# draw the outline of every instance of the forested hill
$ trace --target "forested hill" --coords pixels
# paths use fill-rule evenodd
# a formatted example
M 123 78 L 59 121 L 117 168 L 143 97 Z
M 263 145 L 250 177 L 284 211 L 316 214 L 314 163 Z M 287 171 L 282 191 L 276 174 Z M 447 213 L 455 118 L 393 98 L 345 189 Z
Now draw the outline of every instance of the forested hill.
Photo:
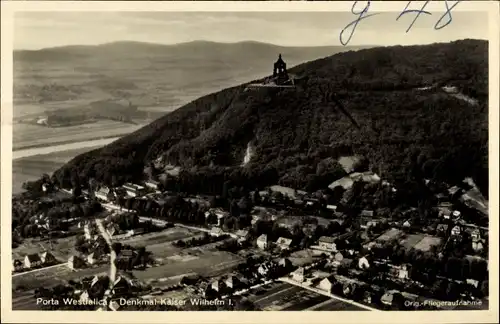
M 241 85 L 202 97 L 157 120 L 149 125 L 103 148 L 78 156 L 56 172 L 53 178 L 69 187 L 75 171 L 84 182 L 92 177 L 109 184 L 138 179 L 143 173 L 144 167 L 154 161 L 183 167 L 178 184 L 183 190 L 193 189 L 218 193 L 224 181 L 230 180 L 237 185 L 250 184 L 260 186 L 279 183 L 283 185 L 310 190 L 323 188 L 343 173 L 335 159 L 343 155 L 358 154 L 367 157 L 371 169 L 392 181 L 402 184 L 425 178 L 432 178 L 454 183 L 462 181 L 465 176 L 471 176 L 486 195 L 488 184 L 488 45 L 486 41 L 465 40 L 449 43 L 415 46 L 381 47 L 341 53 L 294 67 L 288 71 L 300 77 L 297 89 L 279 89 L 265 88 L 248 91 Z M 247 165 L 241 166 L 249 142 L 254 154 Z M 333 102 L 336 97 L 346 109 L 346 114 Z M 456 87 L 457 92 L 444 92 L 442 86 Z M 356 128 L 347 114 L 360 126 Z

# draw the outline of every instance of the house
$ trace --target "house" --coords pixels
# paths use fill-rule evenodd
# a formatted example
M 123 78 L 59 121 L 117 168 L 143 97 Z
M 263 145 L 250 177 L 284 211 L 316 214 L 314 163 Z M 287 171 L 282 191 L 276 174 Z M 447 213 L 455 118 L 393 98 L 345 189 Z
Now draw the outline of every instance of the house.
M 308 198 L 304 201 L 306 201 L 306 206 L 317 206 L 319 204 L 319 200 L 314 198 Z
M 293 267 L 293 265 L 291 261 L 287 258 L 281 258 L 278 263 L 278 266 L 282 267 L 286 269 Z
M 331 275 L 327 277 L 323 279 L 322 279 L 318 285 L 318 288 L 328 293 L 332 293 L 334 284 L 335 284 L 336 280 L 334 276 L 332 275 Z
M 326 207 L 327 209 L 332 211 L 336 211 L 337 207 L 336 205 L 326 205 Z
M 458 226 L 454 226 L 451 231 L 451 236 L 460 236 L 461 234 L 461 230 L 459 226 L 457 225 Z
M 304 204 L 304 200 L 300 199 L 294 199 L 294 204 L 298 206 L 302 206 Z
M 409 279 L 409 275 L 408 266 L 406 265 L 402 265 L 398 270 L 398 278 L 402 280 L 406 280 Z
M 145 192 L 145 188 L 142 186 L 136 184 L 128 183 L 127 183 L 122 186 L 122 188 L 126 191 L 127 195 L 128 195 L 132 197 L 142 196 Z
M 269 273 L 270 269 L 270 265 L 268 263 L 265 263 L 261 264 L 257 270 L 257 271 L 260 275 L 265 276 Z
M 214 280 L 211 284 L 211 289 L 213 289 L 215 291 L 220 292 L 225 288 L 225 284 L 223 280 L 217 279 L 218 280 Z
M 462 190 L 461 188 L 457 186 L 454 186 L 448 189 L 448 194 L 451 199 L 454 199 L 459 198 L 462 192 Z
M 85 264 L 84 260 L 83 260 L 77 256 L 71 256 L 68 260 L 67 264 L 69 269 L 73 270 L 82 268 L 86 265 Z
M 262 234 L 262 235 L 258 237 L 256 242 L 258 247 L 262 249 L 266 249 L 268 246 L 268 238 L 266 234 Z
M 99 190 L 95 191 L 95 197 L 103 201 L 108 201 L 112 199 L 110 199 L 111 191 L 108 187 L 104 186 L 104 187 L 99 188 Z
M 90 296 L 87 290 L 85 290 L 80 294 L 79 299 L 79 301 L 84 302 L 86 302 L 90 300 Z
M 442 193 L 439 193 L 435 195 L 436 200 L 437 198 L 438 203 L 449 203 L 447 202 L 448 198 L 447 195 L 446 195 Z
M 151 189 L 156 190 L 159 188 L 160 182 L 155 180 L 149 180 L 145 182 L 145 186 Z
M 44 264 L 51 264 L 57 261 L 55 257 L 49 252 L 45 252 L 47 251 L 40 253 L 40 259 L 43 265 Z
M 103 282 L 105 277 L 101 277 L 97 275 L 95 275 L 92 279 L 90 283 L 90 286 L 91 288 L 94 287 L 100 283 L 102 283 Z
M 23 268 L 23 264 L 20 260 L 16 259 L 13 259 L 12 262 L 12 271 L 16 272 L 22 270 Z
M 286 250 L 290 249 L 290 246 L 292 242 L 292 239 L 281 237 L 276 241 L 276 245 L 282 250 Z
M 332 237 L 323 236 L 319 238 L 318 246 L 319 244 L 320 249 L 331 252 L 333 252 L 337 251 L 335 241 L 336 240 Z
M 368 269 L 370 266 L 370 264 L 368 260 L 364 255 L 363 257 L 361 257 L 358 261 L 358 267 L 361 269 Z
M 370 210 L 362 210 L 360 214 L 361 217 L 373 217 L 374 215 L 374 211 Z
M 238 238 L 238 241 L 241 242 L 247 241 L 250 236 L 249 231 L 247 230 L 239 230 L 235 233 Z
M 394 291 L 387 291 L 381 298 L 381 302 L 386 305 L 391 306 L 393 302 L 394 296 Z
M 479 252 L 483 250 L 484 248 L 483 242 L 479 241 L 474 242 L 473 240 L 472 244 L 472 248 L 475 252 Z
M 212 227 L 210 231 L 210 235 L 218 237 L 224 235 L 224 231 L 219 227 Z
M 364 303 L 369 304 L 373 303 L 372 302 L 372 293 L 369 291 L 365 291 L 363 294 L 363 299 L 362 299 Z
M 26 255 L 24 261 L 24 267 L 30 269 L 28 268 L 33 268 L 39 266 L 41 266 L 43 263 L 39 255 L 37 254 L 29 254 L 31 255 Z
M 224 282 L 225 286 L 233 290 L 237 288 L 241 285 L 241 281 L 236 276 L 232 275 L 230 275 Z
M 204 297 L 208 297 L 211 291 L 211 286 L 206 282 L 201 282 L 198 288 L 198 292 Z
M 211 215 L 215 215 L 217 218 L 217 226 L 222 226 L 224 218 L 230 215 L 229 213 L 220 208 L 211 208 L 206 212 L 205 213 L 205 218 L 207 218 Z
M 113 311 L 118 311 L 118 310 L 120 307 L 119 303 L 114 300 L 109 303 L 109 308 Z
M 473 242 L 477 242 L 481 240 L 481 234 L 479 229 L 475 228 L 472 232 L 471 234 L 471 238 Z
M 376 226 L 382 221 L 378 219 L 374 219 L 367 217 L 361 217 L 360 222 L 360 226 L 362 229 L 366 229 L 371 227 Z
M 125 250 L 121 250 L 119 255 L 118 258 L 121 259 L 129 259 L 134 257 L 135 253 L 136 252 L 130 249 L 123 249 Z
M 99 259 L 99 255 L 95 252 L 90 253 L 87 257 L 87 262 L 91 265 L 95 264 Z
M 479 284 L 478 280 L 472 279 L 466 279 L 466 283 L 469 285 L 474 286 L 472 287 L 478 288 Z
M 455 210 L 455 211 L 452 212 L 452 216 L 454 220 L 455 220 L 459 219 L 461 215 L 460 211 Z
M 436 229 L 437 232 L 440 233 L 447 233 L 448 229 L 448 225 L 446 224 L 438 224 L 438 225 Z
M 286 196 L 292 199 L 295 199 L 299 197 L 299 196 L 303 196 L 307 194 L 307 192 L 301 190 L 297 190 L 293 188 L 281 186 L 279 185 L 274 185 L 269 187 L 270 191 L 274 193 L 280 192 L 283 196 Z
M 352 295 L 355 289 L 356 289 L 356 285 L 352 283 L 344 283 L 343 288 L 343 294 L 346 296 Z
M 291 274 L 293 280 L 299 282 L 303 282 L 304 280 L 304 273 L 305 271 L 303 267 L 300 267 L 293 272 Z

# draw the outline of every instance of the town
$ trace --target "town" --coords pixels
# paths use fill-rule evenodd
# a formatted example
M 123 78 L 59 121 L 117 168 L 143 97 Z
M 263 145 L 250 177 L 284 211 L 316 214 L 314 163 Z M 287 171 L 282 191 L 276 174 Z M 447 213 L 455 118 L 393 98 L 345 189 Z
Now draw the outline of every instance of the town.
M 144 310 L 354 310 L 483 309 L 488 306 L 488 218 L 487 203 L 471 180 L 466 178 L 460 187 L 424 180 L 416 190 L 423 197 L 419 206 L 405 206 L 401 199 L 403 188 L 397 188 L 371 171 L 348 169 L 345 176 L 335 181 L 322 190 L 312 193 L 276 185 L 261 190 L 235 187 L 226 181 L 220 195 L 191 194 L 170 190 L 168 183 L 176 175 L 171 169 L 167 176 L 146 172 L 142 181 L 109 187 L 92 180 L 84 186 L 75 178 L 70 187 L 62 188 L 46 174 L 41 181 L 27 185 L 28 191 L 13 198 L 13 309 Z M 208 301 L 193 303 L 188 300 Z M 166 299 L 178 302 L 160 302 Z M 126 300 L 143 300 L 134 303 Z

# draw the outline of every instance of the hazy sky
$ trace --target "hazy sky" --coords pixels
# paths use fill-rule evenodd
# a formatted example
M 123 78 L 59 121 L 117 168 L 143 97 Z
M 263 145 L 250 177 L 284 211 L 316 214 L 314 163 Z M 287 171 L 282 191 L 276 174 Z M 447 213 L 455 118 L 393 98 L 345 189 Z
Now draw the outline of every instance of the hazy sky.
M 320 45 L 340 45 L 339 36 L 341 30 L 355 18 L 351 13 L 327 12 L 17 12 L 14 19 L 14 49 L 35 49 L 66 45 L 89 45 L 124 40 L 141 41 L 168 44 L 200 40 L 231 42 L 251 40 L 283 45 L 311 46 Z M 396 21 L 399 12 L 385 12 L 360 22 L 350 42 L 351 45 L 394 45 L 419 44 L 448 41 L 467 38 L 487 38 L 488 26 L 488 17 L 486 13 L 474 12 L 453 12 L 453 23 L 440 30 L 435 30 L 434 26 L 442 14 L 436 12 L 431 16 L 421 15 L 409 33 L 404 33 L 416 15 L 410 14 Z

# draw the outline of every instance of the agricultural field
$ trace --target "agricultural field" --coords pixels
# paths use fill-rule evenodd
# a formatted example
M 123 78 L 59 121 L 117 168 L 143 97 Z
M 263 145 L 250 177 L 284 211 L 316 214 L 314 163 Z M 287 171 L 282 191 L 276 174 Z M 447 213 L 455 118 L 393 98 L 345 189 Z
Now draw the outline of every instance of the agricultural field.
M 65 263 L 59 266 L 21 274 L 13 277 L 12 278 L 13 304 L 16 296 L 28 291 L 43 287 L 46 288 L 52 287 L 59 284 L 65 284 L 70 280 L 79 280 L 84 277 L 98 275 L 107 275 L 109 270 L 109 265 L 107 264 L 102 265 L 90 268 L 81 269 L 76 271 L 69 269 Z
M 41 241 L 37 239 L 27 239 L 21 244 L 17 247 L 12 250 L 12 259 L 18 259 L 23 260 L 26 255 L 35 253 L 39 253 L 43 251 L 51 251 L 55 258 L 62 262 L 66 262 L 71 255 L 80 254 L 74 249 L 74 245 L 76 240 L 76 236 L 69 236 L 71 237 L 60 238 L 52 240 L 52 248 L 49 241 Z
M 285 311 L 324 310 L 362 310 L 357 307 L 299 287 L 285 283 L 279 282 L 275 282 L 257 289 L 249 293 L 248 298 L 258 307 L 263 310 L 272 311 L 287 310 Z
M 407 238 L 402 239 L 400 243 L 404 248 L 408 250 L 412 248 L 418 244 L 424 237 L 424 235 L 422 234 L 411 234 L 406 237 Z
M 23 310 L 42 310 L 41 305 L 38 305 L 34 296 L 34 291 L 32 290 L 28 290 L 30 291 L 14 291 L 12 295 L 12 310 L 18 310 L 16 311 Z
M 442 238 L 431 236 L 424 236 L 418 243 L 413 246 L 416 250 L 419 250 L 425 252 L 430 251 L 432 247 L 433 246 L 440 247 L 442 243 Z
M 330 299 L 319 305 L 315 305 L 318 306 L 313 309 L 308 310 L 321 311 L 368 311 L 367 309 L 361 308 L 351 304 L 347 303 L 334 299 Z
M 134 275 L 140 280 L 156 279 L 169 278 L 194 272 L 203 276 L 214 276 L 228 272 L 244 260 L 227 252 L 211 252 L 205 251 L 198 254 L 179 253 L 166 257 L 162 260 L 162 265 L 155 267 L 149 268 L 144 271 L 134 271 Z
M 112 137 L 118 137 L 132 132 L 142 127 L 144 125 L 138 125 L 109 120 L 101 120 L 94 123 L 79 125 L 64 127 L 56 127 L 54 128 L 36 125 L 15 123 L 13 129 L 13 150 L 15 151 L 24 148 L 58 144 L 59 143 L 65 143 L 78 142 L 101 138 Z
M 160 232 L 149 233 L 147 234 L 135 236 L 121 241 L 123 244 L 138 245 L 146 246 L 149 250 L 152 248 L 157 249 L 156 245 L 161 245 L 165 243 L 171 243 L 178 240 L 189 238 L 200 235 L 202 235 L 198 232 L 193 231 L 186 228 L 178 227 L 173 227 Z
M 75 107 L 76 108 L 87 105 L 91 102 L 96 100 L 94 96 L 94 99 L 90 98 L 84 98 L 76 100 L 66 101 L 59 101 L 43 103 L 23 102 L 14 102 L 13 117 L 14 121 L 22 120 L 28 118 L 33 118 L 42 115 L 46 112 L 62 109 L 67 109 L 71 107 Z

